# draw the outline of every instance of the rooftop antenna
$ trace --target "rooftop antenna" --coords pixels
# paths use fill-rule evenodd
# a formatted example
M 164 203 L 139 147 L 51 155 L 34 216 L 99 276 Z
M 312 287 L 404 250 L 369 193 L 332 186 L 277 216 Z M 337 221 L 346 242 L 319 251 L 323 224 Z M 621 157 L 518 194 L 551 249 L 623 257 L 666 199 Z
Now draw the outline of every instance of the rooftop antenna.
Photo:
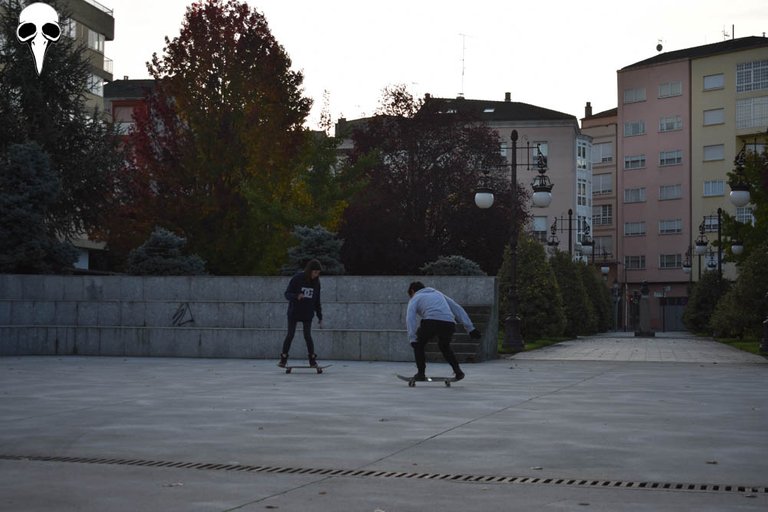
M 465 66 L 466 40 L 467 36 L 466 34 L 460 33 L 462 40 L 462 52 L 461 65 L 462 63 L 461 70 L 461 86 L 459 94 L 460 98 L 464 96 L 464 88 Z
M 724 25 L 722 32 L 724 41 L 730 38 L 731 38 L 731 34 L 729 34 L 726 30 L 725 26 Z
M 663 50 L 663 44 L 662 46 L 663 41 L 662 39 L 658 39 L 657 42 L 656 49 L 659 53 L 660 52 Z

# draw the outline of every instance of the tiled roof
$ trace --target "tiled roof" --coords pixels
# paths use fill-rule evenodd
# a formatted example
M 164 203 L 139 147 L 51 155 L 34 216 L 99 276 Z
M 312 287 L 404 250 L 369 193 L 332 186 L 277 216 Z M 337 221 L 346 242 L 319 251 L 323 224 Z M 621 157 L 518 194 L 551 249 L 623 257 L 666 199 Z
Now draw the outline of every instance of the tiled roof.
M 614 108 L 591 115 L 584 118 L 582 119 L 591 119 L 607 117 L 613 117 L 617 116 L 618 109 L 615 106 Z
M 691 60 L 715 55 L 725 53 L 731 53 L 750 49 L 763 47 L 768 48 L 768 38 L 755 36 L 732 39 L 716 43 L 662 53 L 648 59 L 634 63 L 621 69 L 621 71 L 679 60 Z
M 576 117 L 572 115 L 524 103 L 508 101 L 497 101 L 465 99 L 461 97 L 457 98 L 440 98 L 428 97 L 422 109 L 430 111 L 436 111 L 448 114 L 453 113 L 460 113 L 489 122 L 494 121 L 540 121 L 544 120 L 557 121 L 576 121 Z
M 107 83 L 104 87 L 104 98 L 143 98 L 147 92 L 153 90 L 155 86 L 155 79 L 130 79 L 128 80 L 117 80 Z

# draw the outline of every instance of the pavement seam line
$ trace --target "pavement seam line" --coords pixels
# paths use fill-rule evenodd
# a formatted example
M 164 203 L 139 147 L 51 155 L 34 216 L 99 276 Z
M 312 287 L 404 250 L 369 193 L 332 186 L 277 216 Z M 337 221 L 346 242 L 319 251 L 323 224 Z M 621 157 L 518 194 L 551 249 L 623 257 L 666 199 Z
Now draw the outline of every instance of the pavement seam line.
M 586 479 L 568 477 L 477 475 L 406 472 L 385 470 L 361 472 L 361 470 L 319 469 L 305 469 L 298 470 L 300 474 L 322 474 L 321 478 L 294 487 L 223 511 L 227 512 L 240 509 L 248 505 L 286 494 L 334 478 L 397 478 L 431 480 L 465 484 L 512 484 L 549 485 L 603 489 L 641 490 L 679 492 L 720 493 L 730 494 L 745 493 L 749 497 L 755 497 L 760 494 L 768 494 L 768 485 L 707 484 L 699 483 L 612 480 Z M 222 470 L 277 474 L 295 474 L 298 468 L 287 468 L 256 466 L 241 466 L 237 464 L 193 463 L 129 459 L 72 457 L 68 456 L 33 456 L 0 454 L 0 461 L 32 462 L 74 463 L 104 465 L 125 465 L 139 467 L 171 469 Z

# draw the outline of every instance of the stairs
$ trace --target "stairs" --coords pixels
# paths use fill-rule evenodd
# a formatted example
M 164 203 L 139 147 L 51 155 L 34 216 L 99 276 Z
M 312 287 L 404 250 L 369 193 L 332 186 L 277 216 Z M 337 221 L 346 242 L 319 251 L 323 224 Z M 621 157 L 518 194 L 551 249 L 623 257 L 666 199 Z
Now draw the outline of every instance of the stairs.
M 465 306 L 464 308 L 467 312 L 476 328 L 480 330 L 483 335 L 482 339 L 472 339 L 461 327 L 457 327 L 457 330 L 453 337 L 451 345 L 459 363 L 473 363 L 482 361 L 482 346 L 483 340 L 488 333 L 488 324 L 492 313 L 491 306 Z M 436 337 L 428 343 L 425 350 L 426 356 L 428 362 L 445 362 L 438 346 Z

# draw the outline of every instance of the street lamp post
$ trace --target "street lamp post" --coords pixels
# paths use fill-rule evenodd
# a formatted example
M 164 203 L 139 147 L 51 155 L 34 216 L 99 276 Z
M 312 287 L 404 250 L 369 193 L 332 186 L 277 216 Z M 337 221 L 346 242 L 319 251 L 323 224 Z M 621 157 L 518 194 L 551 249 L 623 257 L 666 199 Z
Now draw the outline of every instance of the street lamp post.
M 504 320 L 505 332 L 502 347 L 506 352 L 519 352 L 525 348 L 520 329 L 520 318 L 518 312 L 517 261 L 517 249 L 519 232 L 520 228 L 516 212 L 518 206 L 517 159 L 517 151 L 518 131 L 513 129 L 511 133 L 511 153 L 510 157 L 512 200 L 512 213 L 510 239 L 510 286 L 508 290 L 508 303 L 509 313 Z M 544 157 L 537 146 L 537 156 L 536 167 L 538 174 L 532 182 L 533 194 L 533 204 L 537 207 L 545 207 L 550 204 L 553 185 L 545 174 L 547 169 Z M 477 189 L 475 196 L 475 202 L 478 207 L 485 209 L 491 207 L 494 201 L 493 192 L 488 186 L 482 186 Z M 530 159 L 531 144 L 525 144 Z M 530 160 L 521 165 L 527 165 L 530 169 Z

